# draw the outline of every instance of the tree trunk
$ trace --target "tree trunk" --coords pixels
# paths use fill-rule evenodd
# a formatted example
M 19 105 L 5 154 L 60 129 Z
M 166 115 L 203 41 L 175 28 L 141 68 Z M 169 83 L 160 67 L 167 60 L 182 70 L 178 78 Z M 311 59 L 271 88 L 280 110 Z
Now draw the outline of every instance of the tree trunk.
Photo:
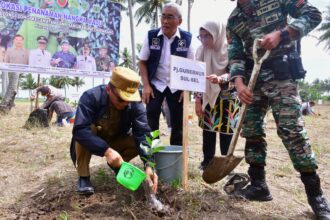
M 1 93 L 2 97 L 4 97 L 7 89 L 8 73 L 6 72 L 2 72 L 2 95 Z
M 188 32 L 190 32 L 190 20 L 191 14 L 192 0 L 188 0 L 188 7 L 187 20 L 187 24 Z
M 130 21 L 130 25 L 131 39 L 131 44 L 132 56 L 133 66 L 133 70 L 136 71 L 136 61 L 135 46 L 134 29 L 133 15 L 132 10 L 132 4 L 131 0 L 128 0 L 129 17 Z
M 19 73 L 10 73 L 8 74 L 9 82 L 6 92 L 0 105 L 0 112 L 7 113 L 9 112 L 14 105 L 15 97 L 17 93 L 18 84 L 19 80 Z

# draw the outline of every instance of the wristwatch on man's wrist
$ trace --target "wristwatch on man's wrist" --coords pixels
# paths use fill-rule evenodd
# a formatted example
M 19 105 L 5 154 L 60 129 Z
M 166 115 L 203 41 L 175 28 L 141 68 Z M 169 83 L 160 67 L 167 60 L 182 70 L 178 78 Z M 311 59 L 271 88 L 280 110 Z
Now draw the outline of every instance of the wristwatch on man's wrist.
M 290 38 L 289 31 L 286 29 L 284 28 L 280 30 L 280 40 L 281 38 L 280 43 L 282 44 L 286 44 L 290 43 L 291 39 Z

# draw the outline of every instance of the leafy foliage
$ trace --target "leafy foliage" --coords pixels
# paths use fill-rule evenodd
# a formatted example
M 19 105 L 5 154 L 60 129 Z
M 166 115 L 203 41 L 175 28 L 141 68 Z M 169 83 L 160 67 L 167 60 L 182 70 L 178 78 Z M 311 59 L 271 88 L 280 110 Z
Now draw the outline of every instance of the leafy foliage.
M 152 29 L 153 28 L 158 27 L 158 15 L 160 15 L 164 5 L 170 2 L 169 0 L 154 0 L 148 1 L 150 0 L 137 0 L 135 1 L 141 5 L 136 11 L 135 15 L 135 19 L 136 17 L 138 19 L 137 26 L 140 24 L 143 19 L 144 19 L 147 24 L 151 24 Z
M 299 82 L 299 94 L 303 102 L 312 100 L 314 101 L 320 99 L 325 99 L 328 95 L 329 97 L 330 87 L 330 77 L 329 79 L 321 80 L 317 79 L 310 83 L 302 81 Z
M 322 32 L 324 33 L 319 37 L 319 43 L 324 42 L 326 43 L 325 50 L 329 51 L 330 53 L 330 6 L 327 7 L 327 8 L 326 14 L 324 21 L 321 24 L 320 28 L 318 30 Z
M 35 89 L 37 86 L 37 84 L 34 79 L 32 75 L 32 74 L 28 73 L 30 74 L 24 75 L 22 77 L 22 82 L 21 80 L 20 85 L 21 89 L 25 90 L 29 90 L 29 95 L 31 95 L 31 90 Z
M 147 142 L 149 146 L 145 146 L 142 142 L 140 145 L 141 148 L 144 149 L 147 154 L 149 158 L 153 156 L 156 153 L 166 148 L 159 138 L 159 134 L 160 134 L 159 130 L 155 130 L 155 131 L 150 132 L 150 137 L 146 135 L 145 137 Z M 142 158 L 149 162 L 148 163 L 151 167 L 155 167 L 155 163 L 151 161 L 150 161 L 146 158 Z

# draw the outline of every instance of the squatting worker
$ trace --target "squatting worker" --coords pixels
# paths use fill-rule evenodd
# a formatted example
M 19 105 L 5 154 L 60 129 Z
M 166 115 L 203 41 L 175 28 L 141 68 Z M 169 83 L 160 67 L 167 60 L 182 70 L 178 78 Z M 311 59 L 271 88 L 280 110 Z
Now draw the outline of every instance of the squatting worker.
M 78 104 L 73 131 L 73 136 L 71 146 L 71 156 L 75 165 L 77 161 L 78 181 L 77 192 L 81 194 L 94 194 L 94 189 L 90 181 L 89 163 L 92 155 L 104 156 L 109 166 L 117 173 L 123 161 L 129 161 L 139 154 L 145 166 L 145 170 L 149 184 L 152 188 L 153 193 L 157 191 L 158 178 L 149 165 L 149 162 L 153 162 L 153 158 L 149 158 L 144 149 L 140 148 L 140 142 L 149 147 L 145 139 L 145 135 L 150 135 L 150 129 L 147 123 L 146 111 L 141 99 L 138 89 L 140 81 L 138 74 L 127 68 L 121 67 L 117 67 L 113 70 L 111 79 L 108 85 L 101 85 L 85 91 L 81 97 Z
M 182 100 L 183 94 L 182 90 L 169 89 L 170 79 L 170 56 L 173 55 L 194 59 L 194 53 L 191 44 L 191 34 L 178 28 L 182 21 L 182 15 L 180 6 L 174 3 L 169 3 L 164 6 L 161 17 L 161 28 L 150 30 L 144 41 L 139 57 L 140 59 L 140 71 L 143 84 L 142 99 L 147 105 L 147 114 L 149 126 L 153 130 L 159 130 L 159 120 L 163 101 L 165 97 L 170 111 L 171 128 L 170 145 L 182 145 L 182 132 L 183 110 L 183 104 Z
M 235 86 L 237 90 L 239 99 L 244 103 L 249 104 L 243 126 L 242 135 L 246 138 L 245 151 L 246 162 L 250 165 L 248 171 L 252 183 L 242 191 L 242 196 L 248 200 L 265 201 L 273 200 L 265 180 L 265 173 L 267 146 L 263 124 L 263 120 L 269 107 L 271 108 L 277 127 L 277 132 L 289 154 L 295 169 L 300 173 L 300 177 L 304 185 L 308 201 L 318 219 L 330 219 L 330 210 L 326 199 L 321 190 L 320 179 L 316 172 L 317 164 L 303 124 L 303 119 L 300 109 L 301 105 L 298 96 L 296 79 L 303 78 L 305 72 L 302 67 L 300 58 L 296 50 L 296 41 L 303 37 L 316 27 L 321 21 L 321 12 L 305 0 L 278 0 L 268 1 L 246 0 L 238 0 L 238 4 L 228 19 L 227 26 L 228 56 L 229 56 L 231 80 L 235 82 Z M 260 44 L 262 51 L 271 49 L 271 55 L 262 65 L 254 91 L 250 91 L 246 85 L 253 68 L 252 49 L 253 41 L 257 38 L 263 38 Z M 288 24 L 288 16 L 293 17 Z

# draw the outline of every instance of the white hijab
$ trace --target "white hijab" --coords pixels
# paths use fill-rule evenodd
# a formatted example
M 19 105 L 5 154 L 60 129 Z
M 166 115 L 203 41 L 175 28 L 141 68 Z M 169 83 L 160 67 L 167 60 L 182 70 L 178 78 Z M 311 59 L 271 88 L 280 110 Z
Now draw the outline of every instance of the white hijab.
M 211 34 L 213 38 L 214 47 L 211 49 L 206 48 L 202 45 L 197 49 L 196 54 L 196 59 L 202 61 L 206 63 L 206 75 L 215 74 L 219 76 L 225 73 L 226 68 L 228 63 L 227 48 L 226 33 L 225 26 L 220 22 L 214 22 L 210 21 L 203 24 L 199 29 L 203 28 Z M 206 79 L 206 91 L 203 95 L 203 110 L 208 103 L 213 108 L 215 104 L 217 98 L 221 90 L 219 85 L 211 83 Z

